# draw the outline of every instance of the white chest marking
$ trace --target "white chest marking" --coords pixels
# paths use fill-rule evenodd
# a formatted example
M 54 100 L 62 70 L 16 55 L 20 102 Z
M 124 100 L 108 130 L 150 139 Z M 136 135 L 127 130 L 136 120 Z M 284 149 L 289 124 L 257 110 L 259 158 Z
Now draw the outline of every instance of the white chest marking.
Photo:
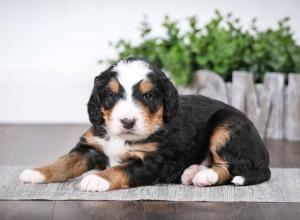
M 108 164 L 110 167 L 115 166 L 120 164 L 121 160 L 121 159 L 126 153 L 128 149 L 126 147 L 125 141 L 119 138 L 111 138 L 108 140 L 107 140 L 100 138 L 95 137 L 94 139 L 102 146 L 104 154 L 109 158 L 109 164 Z

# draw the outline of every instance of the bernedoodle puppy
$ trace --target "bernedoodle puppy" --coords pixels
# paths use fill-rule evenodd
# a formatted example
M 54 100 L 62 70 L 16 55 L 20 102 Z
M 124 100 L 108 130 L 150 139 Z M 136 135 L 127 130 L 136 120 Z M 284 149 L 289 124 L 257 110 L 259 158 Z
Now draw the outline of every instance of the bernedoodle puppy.
M 191 184 L 202 187 L 230 183 L 237 185 L 247 185 L 260 183 L 270 179 L 269 158 L 268 153 L 256 129 L 252 123 L 244 114 L 230 106 L 218 101 L 198 95 L 189 95 L 179 96 L 175 87 L 162 71 L 144 59 L 132 57 L 118 62 L 110 67 L 95 78 L 93 91 L 88 103 L 88 112 L 92 126 L 80 139 L 77 145 L 67 154 L 61 157 L 49 165 L 25 170 L 20 177 L 22 183 L 40 183 L 61 182 L 79 176 L 92 169 L 97 169 L 97 171 L 84 177 L 80 183 L 80 190 L 85 191 L 104 191 L 160 183 L 176 183 Z

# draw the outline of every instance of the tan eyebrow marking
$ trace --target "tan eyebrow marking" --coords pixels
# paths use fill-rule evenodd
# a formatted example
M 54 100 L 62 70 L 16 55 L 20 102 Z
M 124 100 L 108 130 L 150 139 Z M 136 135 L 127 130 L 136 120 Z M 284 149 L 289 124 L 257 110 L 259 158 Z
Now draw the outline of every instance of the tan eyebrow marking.
M 154 86 L 152 82 L 148 79 L 143 79 L 145 80 L 142 80 L 139 86 L 139 88 L 140 92 L 144 94 L 145 93 L 149 92 L 153 87 Z
M 120 85 L 118 81 L 116 80 L 118 79 L 113 78 L 109 81 L 108 86 L 113 92 L 118 93 L 119 93 L 120 89 Z

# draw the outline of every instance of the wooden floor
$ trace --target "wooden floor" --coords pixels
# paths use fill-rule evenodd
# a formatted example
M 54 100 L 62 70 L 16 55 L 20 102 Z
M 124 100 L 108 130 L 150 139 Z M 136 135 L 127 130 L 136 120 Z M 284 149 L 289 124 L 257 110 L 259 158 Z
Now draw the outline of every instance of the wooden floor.
M 129 202 L 123 201 L 0 201 L 0 219 L 39 219 L 135 219 L 231 219 L 283 219 L 287 220 L 294 219 L 300 220 L 300 203 L 264 203 L 226 202 L 178 202 L 156 201 L 133 201 Z M 70 150 L 75 144 L 78 138 L 85 130 L 89 126 L 83 125 L 0 125 L 0 137 L 1 143 L 0 165 L 40 165 L 52 160 L 62 154 Z M 300 167 L 300 142 L 274 141 L 265 141 L 270 153 L 272 167 Z

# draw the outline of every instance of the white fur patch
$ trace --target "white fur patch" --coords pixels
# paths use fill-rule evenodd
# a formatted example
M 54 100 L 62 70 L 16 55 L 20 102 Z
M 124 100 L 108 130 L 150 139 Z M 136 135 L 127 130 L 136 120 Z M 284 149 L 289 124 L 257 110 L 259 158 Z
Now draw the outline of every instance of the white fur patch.
M 126 153 L 125 142 L 123 139 L 115 137 L 111 137 L 108 141 L 107 140 L 103 146 L 103 151 L 105 154 L 109 159 L 109 166 L 115 166 L 120 164 L 120 158 Z
M 45 181 L 46 177 L 40 172 L 39 171 L 30 169 L 27 169 L 23 171 L 20 176 L 20 179 L 22 183 L 43 183 Z
M 235 185 L 242 186 L 240 185 L 244 185 L 245 181 L 245 177 L 241 176 L 235 176 L 232 180 L 231 182 Z
M 139 60 L 126 62 L 127 61 L 121 60 L 123 61 L 118 62 L 114 68 L 113 67 L 113 71 L 115 71 L 118 73 L 118 77 L 117 77 L 119 81 L 124 88 L 127 96 L 126 99 L 131 100 L 132 91 L 132 87 L 140 81 L 146 78 L 147 75 L 150 71 L 149 66 L 146 62 L 142 61 Z
M 95 142 L 97 142 L 100 146 L 101 144 L 104 153 L 108 158 L 109 160 L 109 164 L 107 165 L 111 167 L 114 166 L 119 165 L 122 157 L 125 155 L 130 148 L 128 148 L 128 146 L 125 142 L 125 140 L 118 137 L 113 136 L 108 139 L 101 138 L 97 137 L 94 137 Z
M 219 178 L 217 173 L 212 169 L 202 169 L 204 170 L 200 170 L 195 176 L 192 181 L 194 185 L 203 187 L 205 186 L 209 186 L 217 183 L 217 182 Z
M 82 179 L 79 185 L 79 187 L 81 191 L 90 192 L 97 192 L 108 191 L 110 187 L 110 183 L 106 180 L 105 179 L 94 174 L 89 174 L 91 175 L 88 175 Z

